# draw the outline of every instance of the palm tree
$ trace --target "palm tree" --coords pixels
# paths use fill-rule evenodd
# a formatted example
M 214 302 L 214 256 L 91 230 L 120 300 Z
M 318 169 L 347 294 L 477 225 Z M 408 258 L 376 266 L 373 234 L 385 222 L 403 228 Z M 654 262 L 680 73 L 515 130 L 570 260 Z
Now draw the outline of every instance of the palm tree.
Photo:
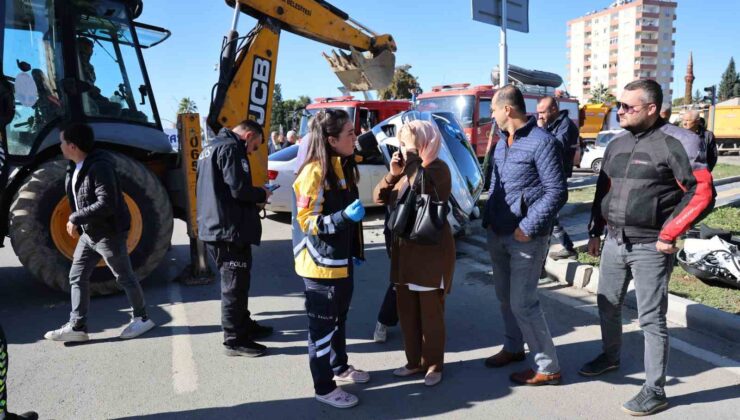
M 192 113 L 196 113 L 198 110 L 196 103 L 188 97 L 185 97 L 180 100 L 178 107 L 177 114 Z

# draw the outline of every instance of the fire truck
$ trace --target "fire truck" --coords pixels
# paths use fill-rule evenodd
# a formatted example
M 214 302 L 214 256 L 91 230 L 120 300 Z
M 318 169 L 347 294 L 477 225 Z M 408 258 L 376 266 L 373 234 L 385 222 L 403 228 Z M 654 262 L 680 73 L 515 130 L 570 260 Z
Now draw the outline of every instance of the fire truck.
M 485 156 L 488 145 L 488 138 L 493 125 L 491 113 L 491 101 L 497 89 L 494 85 L 486 85 L 472 86 L 468 83 L 460 83 L 438 86 L 434 86 L 431 91 L 419 95 L 417 107 L 418 111 L 442 112 L 440 111 L 450 112 L 456 115 L 462 127 L 478 158 L 482 160 Z M 523 92 L 528 115 L 536 115 L 536 105 L 539 99 L 547 95 L 555 96 L 559 104 L 560 110 L 569 110 L 569 116 L 577 125 L 579 121 L 579 112 L 577 99 L 557 96 L 557 91 L 540 86 L 526 85 L 518 86 Z
M 308 120 L 322 109 L 341 109 L 345 111 L 350 115 L 350 119 L 354 121 L 356 134 L 360 134 L 368 130 L 380 122 L 392 116 L 404 111 L 411 109 L 412 105 L 410 101 L 400 100 L 362 100 L 356 99 L 352 96 L 316 98 L 313 103 L 309 104 L 301 116 L 299 134 L 301 137 L 308 132 Z

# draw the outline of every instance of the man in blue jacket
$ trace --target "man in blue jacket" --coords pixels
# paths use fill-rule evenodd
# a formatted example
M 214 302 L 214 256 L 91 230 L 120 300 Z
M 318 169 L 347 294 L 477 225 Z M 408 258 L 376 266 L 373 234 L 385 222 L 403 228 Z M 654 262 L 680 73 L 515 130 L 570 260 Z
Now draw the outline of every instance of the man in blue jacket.
M 537 107 L 538 121 L 538 126 L 545 129 L 552 134 L 561 145 L 563 152 L 563 160 L 564 172 L 566 179 L 572 176 L 573 162 L 578 145 L 579 131 L 575 123 L 570 119 L 568 110 L 559 110 L 558 102 L 553 97 L 545 96 L 538 103 Z M 557 260 L 576 257 L 578 253 L 575 249 L 574 245 L 567 232 L 556 217 L 553 227 L 553 235 L 560 243 L 564 249 L 550 253 L 550 258 Z
M 557 213 L 567 200 L 567 190 L 562 161 L 562 149 L 552 135 L 537 125 L 534 117 L 527 117 L 523 95 L 515 86 L 505 86 L 498 91 L 492 100 L 492 113 L 502 133 L 493 154 L 490 194 L 483 217 L 483 226 L 487 228 L 489 249 L 493 267 L 493 279 L 505 326 L 505 339 L 502 351 L 486 360 L 486 367 L 499 367 L 525 359 L 524 346 L 525 341 L 534 356 L 535 368 L 512 374 L 510 380 L 525 385 L 558 384 L 561 378 L 560 369 L 553 341 L 538 299 L 537 290 L 540 271 L 547 252 L 551 229 Z

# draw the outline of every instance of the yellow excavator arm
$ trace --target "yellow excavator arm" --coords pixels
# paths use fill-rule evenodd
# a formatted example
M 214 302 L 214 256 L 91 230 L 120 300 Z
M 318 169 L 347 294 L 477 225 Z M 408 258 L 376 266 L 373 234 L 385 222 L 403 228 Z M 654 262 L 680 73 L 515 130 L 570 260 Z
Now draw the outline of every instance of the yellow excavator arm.
M 348 90 L 357 91 L 381 89 L 390 84 L 394 72 L 396 44 L 391 35 L 378 35 L 325 1 L 316 0 L 226 0 L 227 4 L 234 8 L 234 17 L 231 29 L 225 38 L 221 55 L 219 81 L 214 88 L 207 122 L 215 133 L 223 127 L 232 127 L 246 119 L 251 119 L 264 127 L 264 144 L 249 157 L 254 185 L 259 186 L 267 183 L 267 144 L 270 132 L 270 119 L 277 61 L 280 32 L 284 30 L 339 48 L 349 50 L 349 54 L 332 52 L 331 56 L 324 54 L 333 70 Z M 240 13 L 245 13 L 257 19 L 257 25 L 245 37 L 240 37 L 236 30 Z
M 391 35 L 378 35 L 349 17 L 346 13 L 325 1 L 315 0 L 239 0 L 240 10 L 259 20 L 264 17 L 268 17 L 280 22 L 283 29 L 296 34 L 339 48 L 346 50 L 353 48 L 360 51 L 367 51 L 378 54 L 386 50 L 396 52 L 396 45 Z M 235 7 L 235 0 L 226 0 L 226 4 Z

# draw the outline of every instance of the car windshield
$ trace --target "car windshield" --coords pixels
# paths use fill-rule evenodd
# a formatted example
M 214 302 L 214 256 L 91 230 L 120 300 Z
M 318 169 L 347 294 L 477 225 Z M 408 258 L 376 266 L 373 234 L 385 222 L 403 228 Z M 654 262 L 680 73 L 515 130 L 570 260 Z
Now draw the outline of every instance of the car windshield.
M 457 95 L 455 96 L 433 97 L 420 99 L 417 108 L 418 111 L 438 112 L 448 112 L 453 114 L 462 124 L 464 128 L 470 128 L 473 124 L 473 116 L 475 97 L 471 95 Z
M 482 175 L 478 163 L 477 159 L 464 133 L 457 123 L 452 117 L 452 113 L 434 113 L 433 117 L 444 138 L 446 144 L 459 170 L 465 181 L 466 186 L 474 198 L 478 194 L 483 187 Z
M 355 122 L 355 108 L 351 107 L 325 107 L 323 108 L 304 109 L 301 117 L 299 131 L 299 137 L 303 137 L 307 133 L 309 128 L 308 125 L 311 118 L 318 113 L 321 109 L 325 109 L 327 108 L 335 110 L 340 109 L 346 111 L 349 115 L 350 121 Z
M 296 144 L 280 150 L 276 152 L 269 155 L 268 158 L 269 161 L 273 161 L 284 162 L 292 160 L 296 158 L 298 153 L 299 145 Z
M 596 145 L 602 147 L 606 147 L 609 142 L 611 141 L 614 136 L 614 133 L 599 133 L 596 138 L 595 143 Z

